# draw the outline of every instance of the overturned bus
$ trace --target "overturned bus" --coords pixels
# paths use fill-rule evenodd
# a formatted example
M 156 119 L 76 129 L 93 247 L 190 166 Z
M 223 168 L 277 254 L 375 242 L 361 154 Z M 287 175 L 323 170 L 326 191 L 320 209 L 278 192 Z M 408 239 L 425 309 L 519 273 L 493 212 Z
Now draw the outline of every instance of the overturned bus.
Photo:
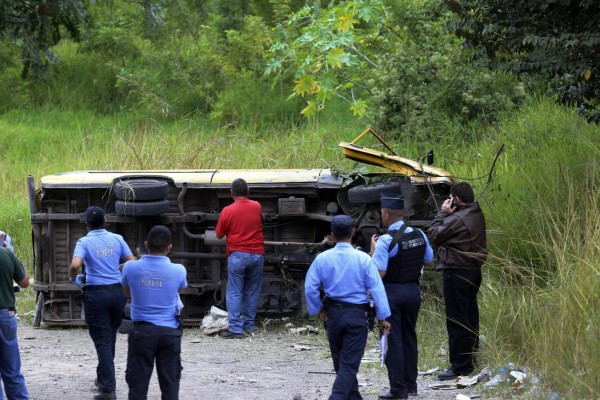
M 326 247 L 332 216 L 346 213 L 356 221 L 354 245 L 368 251 L 372 234 L 381 232 L 382 226 L 379 203 L 379 193 L 386 191 L 401 193 L 405 199 L 406 220 L 410 225 L 425 228 L 430 224 L 443 200 L 447 197 L 453 179 L 451 173 L 424 164 L 360 146 L 356 143 L 368 130 L 352 142 L 340 144 L 344 155 L 354 160 L 387 168 L 392 171 L 343 175 L 327 169 L 234 170 L 179 170 L 79 171 L 62 173 L 41 177 L 38 188 L 33 177 L 28 178 L 34 265 L 34 286 L 37 296 L 34 325 L 84 325 L 81 291 L 68 280 L 69 263 L 77 240 L 87 234 L 82 214 L 92 204 L 106 209 L 106 230 L 122 235 L 136 257 L 142 256 L 147 232 L 156 224 L 166 225 L 171 231 L 174 240 L 170 259 L 187 267 L 188 286 L 180 295 L 184 306 L 182 318 L 185 325 L 197 325 L 213 305 L 224 309 L 227 274 L 225 259 L 225 240 L 217 240 L 214 230 L 221 210 L 231 203 L 230 186 L 234 179 L 240 177 L 248 182 L 251 199 L 261 202 L 263 213 L 263 229 L 265 240 L 265 261 L 262 290 L 258 311 L 261 316 L 303 315 L 306 311 L 303 291 L 305 274 L 316 255 Z

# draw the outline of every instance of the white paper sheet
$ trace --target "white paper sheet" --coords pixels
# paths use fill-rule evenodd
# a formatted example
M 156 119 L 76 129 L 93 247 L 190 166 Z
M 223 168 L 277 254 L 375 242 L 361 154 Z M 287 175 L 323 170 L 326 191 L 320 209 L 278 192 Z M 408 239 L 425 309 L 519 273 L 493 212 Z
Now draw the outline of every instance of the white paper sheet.
M 381 366 L 382 368 L 385 364 L 385 359 L 387 354 L 388 346 L 387 342 L 388 330 L 386 329 L 381 336 L 380 340 L 381 360 Z

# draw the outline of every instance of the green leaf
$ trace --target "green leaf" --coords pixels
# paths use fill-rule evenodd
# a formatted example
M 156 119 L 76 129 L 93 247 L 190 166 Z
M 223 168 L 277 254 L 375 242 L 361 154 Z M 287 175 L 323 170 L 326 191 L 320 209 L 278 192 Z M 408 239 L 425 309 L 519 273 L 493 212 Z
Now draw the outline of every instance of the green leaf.
M 327 57 L 327 61 L 329 65 L 333 68 L 341 68 L 343 65 L 343 59 L 344 53 L 343 49 L 339 48 L 337 48 L 328 52 Z
M 367 110 L 367 104 L 364 100 L 358 99 L 353 102 L 350 108 L 353 113 L 354 116 L 363 116 L 366 114 Z
M 336 29 L 340 31 L 349 31 L 354 29 L 354 28 L 353 24 L 359 22 L 351 15 L 353 14 L 347 14 L 339 17 L 338 16 L 338 21 L 339 23 Z
M 307 119 L 311 117 L 315 114 L 317 110 L 317 106 L 316 102 L 312 101 L 308 101 L 306 106 L 301 112 L 302 115 Z
M 382 3 L 378 0 L 364 0 L 356 2 L 356 12 L 358 17 L 363 20 L 367 22 L 377 19 L 382 17 L 384 13 L 384 8 Z
M 307 93 L 309 94 L 313 94 L 319 91 L 320 89 L 318 84 L 312 75 L 303 75 L 300 79 L 296 80 L 295 83 L 294 90 L 298 95 L 303 96 Z

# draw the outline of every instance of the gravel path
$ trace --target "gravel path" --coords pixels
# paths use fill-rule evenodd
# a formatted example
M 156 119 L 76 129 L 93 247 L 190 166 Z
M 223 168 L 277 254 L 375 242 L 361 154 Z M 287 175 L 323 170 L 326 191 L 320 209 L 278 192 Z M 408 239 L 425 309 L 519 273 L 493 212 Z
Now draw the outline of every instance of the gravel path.
M 242 340 L 227 340 L 203 335 L 198 329 L 185 329 L 182 347 L 183 370 L 180 393 L 180 399 L 227 399 L 232 400 L 267 399 L 314 400 L 327 399 L 335 376 L 324 334 L 301 336 L 287 333 L 284 329 L 260 329 L 253 337 Z M 18 334 L 22 360 L 22 368 L 32 400 L 75 400 L 93 398 L 96 358 L 91 340 L 86 329 L 45 327 L 36 329 L 20 321 Z M 377 394 L 388 387 L 386 370 L 378 367 L 378 354 L 376 338 L 370 339 L 358 378 L 364 399 L 377 399 Z M 430 377 L 419 378 L 419 399 L 455 399 L 458 394 L 470 395 L 478 392 L 478 388 L 446 390 L 433 390 L 427 387 L 437 382 Z M 116 368 L 117 374 L 117 395 L 119 399 L 127 399 L 127 387 L 125 379 L 127 335 L 119 334 L 117 344 Z M 155 374 L 150 383 L 149 399 L 161 399 Z

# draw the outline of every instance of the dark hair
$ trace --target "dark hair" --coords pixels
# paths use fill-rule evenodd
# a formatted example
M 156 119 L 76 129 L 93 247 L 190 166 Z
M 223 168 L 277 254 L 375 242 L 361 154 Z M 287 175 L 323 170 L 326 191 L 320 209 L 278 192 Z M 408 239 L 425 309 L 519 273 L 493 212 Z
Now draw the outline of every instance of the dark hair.
M 172 236 L 170 230 L 166 227 L 162 225 L 157 225 L 152 228 L 148 233 L 147 238 L 147 244 L 149 252 L 163 252 L 167 249 L 169 244 L 171 244 Z
M 474 200 L 474 193 L 472 188 L 470 184 L 466 182 L 456 182 L 451 187 L 451 194 L 460 198 L 463 203 L 472 203 Z
M 236 196 L 247 196 L 248 194 L 248 187 L 247 183 L 244 179 L 240 178 L 236 178 L 232 183 L 231 185 L 231 189 L 232 193 Z

